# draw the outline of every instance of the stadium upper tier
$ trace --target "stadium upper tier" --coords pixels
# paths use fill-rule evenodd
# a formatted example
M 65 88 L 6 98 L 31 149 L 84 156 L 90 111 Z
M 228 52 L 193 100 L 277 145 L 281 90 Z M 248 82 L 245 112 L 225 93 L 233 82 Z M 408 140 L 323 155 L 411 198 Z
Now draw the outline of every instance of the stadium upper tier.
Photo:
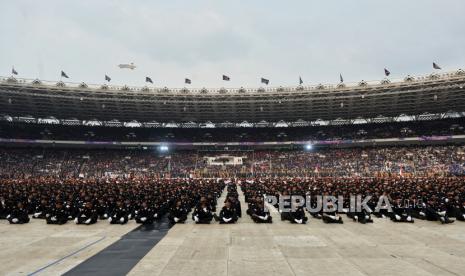
M 195 89 L 185 88 L 179 89 L 144 87 L 133 88 L 125 86 L 95 85 L 79 84 L 10 78 L 0 78 L 0 112 L 3 116 L 37 118 L 68 119 L 78 121 L 103 121 L 149 123 L 209 123 L 218 124 L 231 123 L 312 122 L 320 120 L 330 120 L 387 117 L 395 117 L 407 115 L 436 114 L 444 114 L 451 111 L 461 113 L 465 112 L 465 71 L 459 70 L 455 72 L 418 77 L 409 76 L 402 80 L 395 81 L 386 79 L 380 82 L 362 82 L 351 85 L 346 84 L 248 89 L 243 88 L 235 89 L 222 88 L 216 89 Z

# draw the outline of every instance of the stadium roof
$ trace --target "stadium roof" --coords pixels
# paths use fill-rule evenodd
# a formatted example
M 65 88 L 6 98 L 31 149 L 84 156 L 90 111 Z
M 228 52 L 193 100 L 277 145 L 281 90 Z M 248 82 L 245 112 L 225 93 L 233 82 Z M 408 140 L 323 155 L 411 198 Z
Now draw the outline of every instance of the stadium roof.
M 98 85 L 94 85 L 21 79 L 10 77 L 0 78 L 0 116 L 57 120 L 61 122 L 70 121 L 129 122 L 136 124 L 172 124 L 176 126 L 187 124 L 197 125 L 202 123 L 221 124 L 273 124 L 296 122 L 343 121 L 372 120 L 378 118 L 394 118 L 416 116 L 427 114 L 445 114 L 453 112 L 462 114 L 465 110 L 465 71 L 459 70 L 454 72 L 417 77 L 408 76 L 401 80 L 385 80 L 374 82 L 361 81 L 355 84 L 347 84 L 264 88 L 248 89 L 244 88 L 230 89 L 223 88 L 213 89 L 193 89 L 183 88 L 179 89 Z

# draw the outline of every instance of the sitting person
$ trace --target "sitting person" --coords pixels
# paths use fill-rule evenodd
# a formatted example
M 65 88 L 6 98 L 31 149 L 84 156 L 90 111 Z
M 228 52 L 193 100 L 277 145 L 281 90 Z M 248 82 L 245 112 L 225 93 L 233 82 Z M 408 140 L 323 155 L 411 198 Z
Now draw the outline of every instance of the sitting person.
M 182 201 L 178 200 L 177 202 L 176 200 L 176 205 L 172 208 L 171 209 L 168 216 L 169 221 L 173 224 L 180 223 L 184 223 L 187 219 L 188 210 L 183 206 Z
M 235 223 L 238 220 L 237 211 L 234 207 L 233 209 L 231 202 L 229 201 L 230 200 L 226 201 L 224 206 L 221 210 L 219 216 L 216 216 L 215 214 L 215 219 L 219 221 L 221 225 L 222 224 L 231 224 Z
M 390 213 L 390 217 L 392 221 L 397 222 L 404 222 L 413 223 L 414 221 L 411 214 L 410 208 L 402 206 L 402 203 L 400 199 L 397 199 L 395 203 L 392 207 L 392 213 Z
M 329 203 L 327 207 L 328 207 L 328 210 L 323 210 L 322 218 L 324 223 L 338 223 L 342 224 L 343 222 L 342 217 L 339 216 L 336 211 L 332 211 L 331 209 L 335 207 L 334 206 L 333 203 Z
M 144 224 L 151 224 L 154 222 L 155 218 L 155 214 L 154 210 L 149 207 L 148 206 L 147 202 L 144 201 L 139 209 L 134 211 L 135 215 L 135 219 L 137 223 Z
M 46 214 L 48 209 L 48 205 L 47 200 L 43 199 L 36 205 L 32 214 L 32 218 L 36 219 L 44 219 L 46 218 Z
M 10 214 L 7 215 L 7 220 L 8 220 L 10 224 L 24 224 L 29 222 L 30 220 L 29 218 L 27 209 L 25 208 L 24 207 L 23 203 L 19 202 L 18 202 L 17 206 L 11 210 Z
M 56 224 L 60 225 L 65 224 L 68 220 L 69 214 L 65 208 L 64 207 L 62 202 L 57 202 L 54 208 L 50 209 L 47 213 L 47 215 L 46 220 L 47 224 Z
M 77 224 L 81 224 L 90 225 L 96 223 L 98 218 L 98 214 L 96 209 L 94 208 L 92 203 L 90 202 L 86 202 L 84 208 L 80 209 L 77 216 L 75 217 L 74 222 Z
M 196 206 L 192 215 L 192 219 L 198 224 L 208 224 L 212 221 L 213 217 L 211 209 L 211 207 L 207 204 L 206 200 L 201 200 L 197 208 Z
M 255 223 L 272 223 L 272 218 L 268 210 L 265 210 L 264 202 L 262 201 L 260 201 L 250 209 L 250 215 L 252 219 Z
M 127 223 L 129 219 L 129 213 L 128 211 L 121 200 L 118 200 L 115 208 L 111 214 L 109 219 L 110 224 L 120 224 L 122 225 Z
M 432 199 L 427 202 L 425 209 L 425 216 L 426 220 L 433 221 L 439 221 L 443 224 L 447 224 L 455 222 L 453 221 L 455 220 L 450 220 L 446 213 L 446 209 L 444 205 L 439 203 L 434 199 Z

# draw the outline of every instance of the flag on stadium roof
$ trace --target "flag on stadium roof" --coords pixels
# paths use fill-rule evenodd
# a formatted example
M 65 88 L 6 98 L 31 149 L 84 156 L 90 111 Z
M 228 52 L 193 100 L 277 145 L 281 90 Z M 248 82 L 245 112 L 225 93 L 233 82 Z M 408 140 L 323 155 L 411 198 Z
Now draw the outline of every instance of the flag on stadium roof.
M 13 66 L 12 69 L 12 74 L 17 75 L 18 75 L 18 73 L 14 68 Z
M 150 77 L 146 77 L 145 80 L 145 82 L 148 82 L 153 84 L 153 82 L 151 78 Z
M 433 68 L 436 69 L 440 70 L 441 68 L 437 63 L 433 62 Z
M 230 81 L 230 77 L 225 75 L 222 76 L 223 81 Z
M 269 80 L 264 78 L 261 78 L 261 83 L 263 83 L 267 85 L 269 84 Z
M 301 77 L 299 75 L 299 84 L 302 85 L 303 83 L 303 81 Z
M 185 84 L 191 84 L 191 80 L 187 78 L 185 78 Z
M 340 81 L 341 83 L 345 81 L 344 80 L 342 74 L 340 74 Z
M 61 71 L 61 77 L 69 78 L 67 74 L 63 71 Z
M 386 77 L 390 75 L 391 73 L 388 69 L 384 68 L 384 72 Z
M 111 78 L 107 75 L 105 75 L 105 81 L 106 81 L 110 82 L 111 80 Z

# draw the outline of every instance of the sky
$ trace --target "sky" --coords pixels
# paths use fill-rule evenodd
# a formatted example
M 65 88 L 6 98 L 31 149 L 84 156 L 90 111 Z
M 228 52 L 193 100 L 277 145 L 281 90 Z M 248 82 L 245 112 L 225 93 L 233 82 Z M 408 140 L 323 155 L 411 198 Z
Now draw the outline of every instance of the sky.
M 69 82 L 85 82 L 89 84 L 103 84 L 105 73 L 112 78 L 111 84 L 120 85 L 145 86 L 145 76 L 152 77 L 155 87 L 185 87 L 184 78 L 192 78 L 192 87 L 260 87 L 260 77 L 270 79 L 270 86 L 297 86 L 300 75 L 306 85 L 338 82 L 340 72 L 347 82 L 384 79 L 384 67 L 390 70 L 392 79 L 402 78 L 407 75 L 426 75 L 432 72 L 432 61 L 437 62 L 445 72 L 465 67 L 465 0 L 395 0 L 385 1 L 363 0 L 291 0 L 287 1 L 267 0 L 87 0 L 72 1 L 56 0 L 0 0 L 0 76 L 10 76 L 12 65 L 19 73 L 18 77 L 47 80 L 59 80 L 62 69 L 70 76 Z M 134 71 L 119 69 L 117 64 L 134 62 L 137 66 Z M 230 82 L 221 81 L 222 74 L 232 77 Z

